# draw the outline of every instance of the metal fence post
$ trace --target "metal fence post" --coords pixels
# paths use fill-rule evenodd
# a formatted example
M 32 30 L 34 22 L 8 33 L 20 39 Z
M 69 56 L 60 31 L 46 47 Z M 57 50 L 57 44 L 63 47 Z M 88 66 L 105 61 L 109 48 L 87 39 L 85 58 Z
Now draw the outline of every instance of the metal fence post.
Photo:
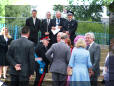
M 18 31 L 18 26 L 16 24 L 15 26 L 14 29 L 15 27 L 14 36 L 14 40 L 18 39 L 17 38 L 17 34 L 18 32 L 17 29 Z

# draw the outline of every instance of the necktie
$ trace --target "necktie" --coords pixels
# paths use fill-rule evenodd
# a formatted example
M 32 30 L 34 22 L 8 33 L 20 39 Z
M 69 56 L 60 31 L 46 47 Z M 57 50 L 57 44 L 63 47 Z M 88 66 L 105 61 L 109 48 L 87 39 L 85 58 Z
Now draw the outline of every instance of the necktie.
M 57 19 L 58 25 L 60 23 L 60 19 Z
M 90 46 L 89 44 L 86 48 L 88 50 Z
M 48 26 L 50 22 L 48 18 L 47 21 Z

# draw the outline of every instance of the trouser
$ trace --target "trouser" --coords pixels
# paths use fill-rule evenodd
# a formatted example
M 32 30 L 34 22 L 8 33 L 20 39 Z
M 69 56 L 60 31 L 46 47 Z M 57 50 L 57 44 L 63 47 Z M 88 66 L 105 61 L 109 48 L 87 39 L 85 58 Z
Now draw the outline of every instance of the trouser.
M 13 75 L 11 75 L 11 81 L 10 86 L 29 86 L 29 77 L 25 76 Z
M 74 45 L 74 39 L 76 36 L 77 35 L 73 34 L 70 36 L 71 43 L 73 47 Z
M 114 86 L 114 80 L 109 80 L 111 81 L 105 81 L 105 86 Z
M 37 62 L 35 65 L 35 67 L 36 77 L 34 82 L 34 86 L 41 86 L 46 73 L 45 72 L 42 74 L 39 73 L 39 66 Z
M 90 79 L 91 81 L 91 86 L 97 86 L 98 82 L 98 74 L 93 74 L 95 75 L 92 75 Z
M 52 73 L 52 75 L 53 85 L 51 86 L 65 86 L 66 84 L 67 76 L 59 73 Z

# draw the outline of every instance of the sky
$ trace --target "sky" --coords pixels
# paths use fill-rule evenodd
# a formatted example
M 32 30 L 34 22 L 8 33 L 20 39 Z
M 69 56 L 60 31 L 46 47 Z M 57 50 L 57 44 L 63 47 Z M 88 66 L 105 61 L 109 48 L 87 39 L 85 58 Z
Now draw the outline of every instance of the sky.
M 38 7 L 36 9 L 38 13 L 37 17 L 40 18 L 45 18 L 46 13 L 49 11 L 53 14 L 54 14 L 53 7 L 53 5 L 59 5 L 57 4 L 64 5 L 69 5 L 68 2 L 68 0 L 18 0 L 15 2 L 13 2 L 13 4 L 18 5 L 34 5 Z M 88 1 L 84 3 L 83 4 L 82 0 L 78 1 L 80 0 L 74 0 L 74 3 L 72 4 L 76 5 L 77 1 L 79 5 L 84 5 L 82 4 L 89 5 L 89 2 Z M 102 14 L 104 18 L 107 18 L 106 11 L 106 9 L 102 10 L 105 12 Z

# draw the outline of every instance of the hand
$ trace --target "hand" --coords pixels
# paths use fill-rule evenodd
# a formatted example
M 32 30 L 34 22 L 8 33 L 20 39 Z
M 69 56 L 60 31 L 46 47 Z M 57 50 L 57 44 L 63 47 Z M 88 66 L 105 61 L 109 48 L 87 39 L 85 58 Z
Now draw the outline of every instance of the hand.
M 67 67 L 67 74 L 71 69 L 71 67 Z
M 69 31 L 66 31 L 66 34 L 69 34 Z
M 42 61 L 42 58 L 40 57 L 36 58 L 35 57 L 35 61 L 39 60 Z
M 54 30 L 57 28 L 53 27 L 51 28 Z
M 29 78 L 29 80 L 32 80 L 32 75 L 30 75 Z
M 49 35 L 49 32 L 45 32 L 45 35 Z
M 63 28 L 61 27 L 63 26 L 58 26 L 59 29 Z
M 94 72 L 92 70 L 91 74 L 94 75 Z
M 89 75 L 90 77 L 95 74 L 94 73 L 93 71 L 89 71 Z
M 107 67 L 105 67 L 105 72 L 107 72 Z
M 20 71 L 21 69 L 21 64 L 16 64 L 15 67 L 16 71 Z

